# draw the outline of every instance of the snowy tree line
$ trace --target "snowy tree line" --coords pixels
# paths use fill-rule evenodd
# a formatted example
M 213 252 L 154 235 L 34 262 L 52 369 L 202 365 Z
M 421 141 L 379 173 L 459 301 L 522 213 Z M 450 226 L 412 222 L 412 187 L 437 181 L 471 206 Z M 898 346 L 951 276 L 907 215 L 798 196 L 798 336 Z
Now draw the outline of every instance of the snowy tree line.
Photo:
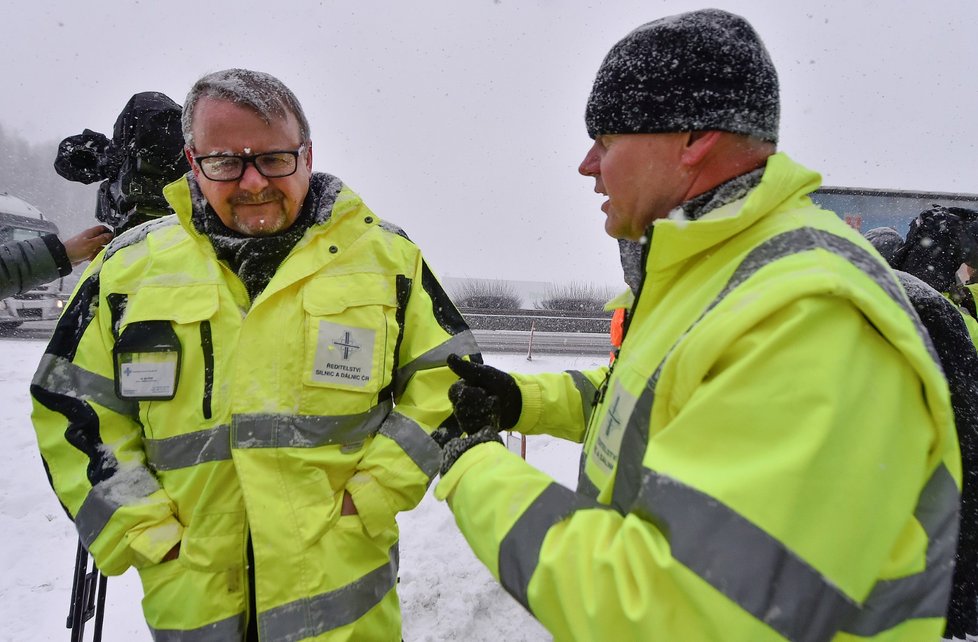
M 57 174 L 53 165 L 59 142 L 31 143 L 0 125 L 0 192 L 6 192 L 27 202 L 41 210 L 45 217 L 57 224 L 63 235 L 75 233 L 98 222 L 94 218 L 98 183 L 87 185 L 66 180 Z

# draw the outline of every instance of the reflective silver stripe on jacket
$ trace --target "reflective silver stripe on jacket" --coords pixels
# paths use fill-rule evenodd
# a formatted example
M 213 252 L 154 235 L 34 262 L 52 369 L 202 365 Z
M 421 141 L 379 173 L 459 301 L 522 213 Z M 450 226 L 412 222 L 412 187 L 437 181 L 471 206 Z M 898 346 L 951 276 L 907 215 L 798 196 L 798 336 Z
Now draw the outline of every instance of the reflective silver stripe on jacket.
M 957 542 L 959 495 L 955 482 L 949 471 L 942 465 L 934 473 L 922 492 L 914 515 L 923 527 L 928 537 L 928 546 L 925 558 L 926 568 L 920 573 L 898 579 L 882 580 L 876 584 L 857 615 L 843 627 L 844 631 L 860 636 L 868 637 L 890 629 L 907 619 L 920 618 L 944 618 L 951 593 L 950 568 L 954 563 Z
M 213 428 L 162 439 L 144 439 L 144 448 L 150 467 L 158 471 L 174 470 L 203 463 L 230 459 L 232 445 L 236 448 L 317 447 L 327 445 L 356 443 L 362 441 L 376 433 L 390 412 L 392 405 L 390 401 L 385 401 L 365 413 L 341 416 L 249 414 L 237 415 L 232 419 L 233 430 L 226 425 L 220 425 Z M 406 443 L 414 444 L 405 438 Z
M 409 363 L 399 367 L 393 376 L 395 398 L 400 398 L 412 376 L 419 371 L 429 369 L 446 366 L 448 355 L 454 353 L 462 356 L 479 353 L 480 349 L 471 331 L 467 330 L 451 337 L 440 345 L 417 357 Z
M 556 483 L 552 483 L 538 496 L 520 517 L 503 539 L 500 545 L 498 562 L 500 582 L 505 589 L 526 608 L 532 612 L 528 601 L 527 588 L 530 580 L 539 562 L 539 554 L 544 538 L 552 526 L 579 510 L 596 509 L 611 510 L 609 507 L 583 497 Z
M 159 630 L 149 627 L 154 642 L 226 642 L 232 640 L 243 640 L 245 633 L 245 614 L 239 614 L 198 628 L 186 630 Z
M 355 622 L 380 602 L 395 587 L 398 567 L 397 546 L 391 548 L 389 562 L 345 586 L 329 592 L 301 599 L 260 613 L 258 617 L 259 636 L 263 640 L 303 640 Z
M 208 462 L 231 459 L 230 428 L 226 425 L 221 425 L 213 428 L 163 439 L 154 439 L 144 438 L 144 449 L 150 467 L 157 471 L 163 471 L 184 468 Z
M 928 335 L 917 314 L 910 304 L 896 278 L 876 257 L 852 242 L 830 233 L 810 228 L 800 228 L 772 237 L 749 252 L 734 272 L 724 288 L 668 352 L 643 390 L 627 423 L 620 448 L 620 458 L 615 476 L 612 503 L 620 512 L 626 513 L 637 495 L 642 474 L 642 464 L 648 443 L 649 418 L 654 399 L 654 391 L 663 366 L 675 349 L 694 327 L 732 291 L 746 281 L 762 268 L 780 259 L 799 253 L 820 249 L 828 251 L 848 261 L 869 277 L 895 302 L 908 314 L 925 346 L 935 363 L 940 367 L 940 361 Z
M 283 447 L 310 448 L 334 444 L 347 444 L 361 441 L 375 434 L 391 410 L 392 402 L 386 399 L 366 412 L 353 415 L 331 416 L 277 414 L 248 414 L 236 415 L 232 418 L 231 443 L 234 448 L 279 448 Z
M 441 450 L 436 443 L 417 422 L 395 411 L 389 414 L 380 429 L 379 433 L 393 440 L 424 473 L 430 478 L 438 472 L 441 462 Z
M 75 517 L 75 523 L 80 538 L 87 548 L 95 541 L 116 510 L 125 505 L 141 503 L 160 488 L 158 480 L 142 465 L 119 468 L 111 477 L 98 483 L 90 490 Z
M 591 381 L 584 376 L 580 371 L 568 370 L 566 372 L 571 378 L 579 393 L 580 397 L 583 414 L 583 420 L 585 427 L 588 423 L 593 409 L 597 389 Z
M 32 380 L 33 385 L 52 393 L 85 401 L 92 401 L 112 411 L 130 417 L 138 417 L 138 403 L 120 399 L 116 394 L 114 380 L 85 370 L 63 357 L 45 353 Z
M 925 571 L 899 579 L 879 581 L 863 605 L 859 605 L 817 571 L 772 536 L 714 498 L 675 479 L 646 469 L 634 513 L 657 527 L 668 539 L 672 556 L 728 598 L 791 641 L 803 642 L 829 640 L 839 629 L 869 638 L 912 618 L 943 618 L 950 592 L 949 565 L 953 564 L 958 494 L 953 478 L 943 465 L 937 469 L 921 493 L 915 514 L 929 536 Z

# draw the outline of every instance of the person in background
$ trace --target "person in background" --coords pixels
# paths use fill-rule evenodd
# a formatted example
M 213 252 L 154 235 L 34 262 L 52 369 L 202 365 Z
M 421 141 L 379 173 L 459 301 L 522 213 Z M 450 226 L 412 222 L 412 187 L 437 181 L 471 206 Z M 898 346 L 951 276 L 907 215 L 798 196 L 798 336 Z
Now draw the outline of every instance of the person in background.
M 111 230 L 101 224 L 88 228 L 62 242 L 55 234 L 47 234 L 37 237 L 0 245 L 0 299 L 20 294 L 71 273 L 73 266 L 92 259 L 113 237 Z
M 935 204 L 921 212 L 911 223 L 905 240 L 895 229 L 888 227 L 874 228 L 867 231 L 865 236 L 894 269 L 912 275 L 949 299 L 956 305 L 964 320 L 973 343 L 978 347 L 978 313 L 972 284 L 967 283 L 967 276 L 978 263 L 978 211 L 960 207 L 948 207 Z
M 511 374 L 455 356 L 448 363 L 462 379 L 449 391 L 462 433 L 438 432 L 444 450 L 436 497 L 447 500 L 462 534 L 501 584 L 559 640 L 937 640 L 944 629 L 954 558 L 962 473 L 948 388 L 930 340 L 891 270 L 856 231 L 809 199 L 821 178 L 776 149 L 780 105 L 776 70 L 765 47 L 745 18 L 709 8 L 657 20 L 635 29 L 612 48 L 598 70 L 584 117 L 593 143 L 579 169 L 607 199 L 602 206 L 610 236 L 642 242 L 642 277 L 614 366 L 586 372 Z M 500 444 L 499 428 L 558 436 L 584 443 L 577 490 L 566 489 Z
M 313 171 L 313 145 L 308 121 L 295 95 L 276 77 L 252 70 L 230 69 L 206 75 L 191 88 L 183 107 L 183 133 L 191 171 L 163 191 L 176 214 L 144 223 L 116 239 L 86 273 L 57 327 L 32 383 L 34 427 L 51 482 L 101 572 L 112 576 L 136 567 L 143 582 L 143 613 L 156 640 L 400 640 L 397 513 L 417 506 L 439 466 L 440 450 L 428 433 L 453 420 L 446 392 L 457 377 L 446 367 L 446 357 L 454 351 L 480 358 L 474 338 L 415 244 L 398 227 L 382 220 L 338 177 Z

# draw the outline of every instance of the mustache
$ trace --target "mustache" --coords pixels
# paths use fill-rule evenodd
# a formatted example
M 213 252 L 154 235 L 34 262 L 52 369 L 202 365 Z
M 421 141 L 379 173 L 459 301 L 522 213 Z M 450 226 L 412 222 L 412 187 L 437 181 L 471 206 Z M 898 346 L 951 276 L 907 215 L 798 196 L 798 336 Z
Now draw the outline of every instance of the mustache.
M 231 197 L 228 202 L 232 205 L 250 205 L 266 203 L 272 201 L 282 200 L 283 196 L 279 190 L 269 187 L 258 193 L 240 192 Z

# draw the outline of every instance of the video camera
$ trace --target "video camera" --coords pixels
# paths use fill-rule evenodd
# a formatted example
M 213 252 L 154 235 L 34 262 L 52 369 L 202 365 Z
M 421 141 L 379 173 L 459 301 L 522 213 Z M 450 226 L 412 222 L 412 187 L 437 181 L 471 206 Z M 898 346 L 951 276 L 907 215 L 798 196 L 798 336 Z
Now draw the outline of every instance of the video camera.
M 69 180 L 89 184 L 101 179 L 95 218 L 114 229 L 117 234 L 146 220 L 172 213 L 162 194 L 162 188 L 190 170 L 184 155 L 180 106 L 164 94 L 157 92 L 141 92 L 132 96 L 116 120 L 111 140 L 101 133 L 86 129 L 83 133 L 65 138 L 60 144 L 54 166 L 59 175 Z

